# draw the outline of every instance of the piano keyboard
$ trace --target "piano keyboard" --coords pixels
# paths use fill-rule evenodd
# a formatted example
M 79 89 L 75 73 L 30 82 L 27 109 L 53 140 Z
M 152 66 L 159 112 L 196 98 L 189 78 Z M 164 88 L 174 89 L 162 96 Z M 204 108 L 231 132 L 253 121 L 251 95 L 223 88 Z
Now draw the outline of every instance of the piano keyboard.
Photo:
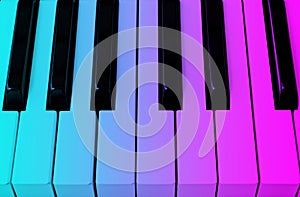
M 300 2 L 295 0 L 51 0 L 0 0 L 0 196 L 6 197 L 15 196 L 37 197 L 44 196 L 76 196 L 80 197 L 107 196 L 145 197 L 149 196 L 184 197 L 213 196 L 299 196 L 300 184 L 300 113 L 298 109 L 300 96 Z

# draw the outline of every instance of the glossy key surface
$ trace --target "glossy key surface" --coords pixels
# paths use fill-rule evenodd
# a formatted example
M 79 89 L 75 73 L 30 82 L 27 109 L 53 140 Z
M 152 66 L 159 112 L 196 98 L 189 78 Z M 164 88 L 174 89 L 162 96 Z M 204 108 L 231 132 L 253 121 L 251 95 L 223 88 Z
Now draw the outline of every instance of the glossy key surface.
M 89 110 L 92 69 L 92 56 L 91 52 L 93 48 L 94 26 L 96 7 L 96 1 L 79 1 L 78 20 L 76 42 L 75 58 L 73 82 L 73 95 L 71 98 L 71 106 L 70 111 L 59 112 L 59 120 L 58 124 L 56 148 L 53 183 L 58 196 L 84 196 L 88 197 L 95 196 L 95 192 L 93 184 L 94 180 L 94 160 L 93 149 L 86 148 L 95 146 L 94 140 L 95 136 L 96 116 L 95 112 Z M 80 80 L 83 72 L 86 80 Z M 89 138 L 84 138 L 83 133 L 86 133 Z M 82 109 L 81 113 L 75 110 L 79 108 Z M 74 94 L 79 92 L 83 97 Z M 78 104 L 78 100 L 82 100 L 80 104 Z M 85 124 L 79 124 L 83 122 Z
M 56 1 L 41 1 L 40 4 L 37 26 L 37 33 L 35 43 L 35 48 L 33 56 L 33 64 L 30 78 L 30 82 L 27 106 L 26 110 L 20 114 L 20 118 L 18 132 L 18 136 L 16 144 L 16 150 L 14 164 L 13 168 L 12 183 L 18 196 L 54 196 L 54 193 L 52 185 L 52 177 L 55 141 L 56 133 L 56 112 L 46 111 L 46 104 L 48 81 L 50 66 L 52 42 L 54 28 Z
M 158 32 L 157 28 L 158 22 L 158 1 L 153 1 L 143 0 L 139 2 L 139 27 L 143 27 L 145 29 L 140 29 L 138 38 L 140 50 L 139 49 L 138 64 L 138 109 L 137 146 L 137 196 L 153 196 L 157 195 L 170 196 L 174 196 L 175 192 L 175 165 L 174 160 L 175 156 L 174 137 L 174 113 L 170 111 L 159 111 L 158 100 L 158 52 L 157 48 L 158 38 Z M 149 117 L 149 111 L 151 112 Z
M 78 0 L 70 1 L 63 1 L 59 0 L 57 3 L 57 9 L 55 21 L 55 27 L 53 39 L 53 43 L 51 63 L 51 69 L 50 71 L 49 82 L 47 104 L 47 109 L 60 111 L 63 110 L 70 110 L 70 103 L 74 65 L 75 57 L 76 37 L 78 18 L 78 10 L 79 2 Z
M 2 111 L 4 95 L 5 86 L 9 63 L 13 34 L 17 5 L 17 1 L 0 1 L 0 43 L 2 43 L 0 46 L 0 85 L 0 156 L 0 196 L 14 196 L 13 189 L 11 183 L 12 168 L 14 156 L 15 145 L 17 132 L 18 116 L 18 112 L 12 112 Z
M 230 93 L 228 75 L 228 64 L 227 60 L 226 39 L 226 32 L 224 22 L 224 4 L 222 0 L 202 0 L 201 3 L 202 23 L 203 45 L 205 49 L 209 54 L 209 57 L 204 52 L 205 73 L 205 77 L 207 82 L 206 91 L 207 109 L 230 109 Z M 222 77 L 218 77 L 218 73 L 220 73 Z
M 113 95 L 113 91 L 116 81 L 116 68 L 117 64 L 116 60 L 117 50 L 117 36 L 110 37 L 118 32 L 118 25 L 119 1 L 117 0 L 97 0 L 96 16 L 95 27 L 95 35 L 94 44 L 97 49 L 95 54 L 94 52 L 94 59 L 92 89 L 92 97 L 95 103 L 91 103 L 91 108 L 99 110 L 109 110 L 115 108 L 115 95 Z
M 18 111 L 26 109 L 26 105 L 28 94 L 28 90 L 30 78 L 30 74 L 32 65 L 33 53 L 35 40 L 37 21 L 39 6 L 39 0 L 30 1 L 26 0 L 20 0 L 18 3 L 16 19 L 14 30 L 14 34 L 9 65 L 9 73 L 8 73 L 5 91 L 4 105 L 4 109 L 9 110 Z
M 295 78 L 294 67 L 291 48 L 290 39 L 285 6 L 285 1 L 283 0 L 274 1 L 270 0 L 263 0 L 263 9 L 265 25 L 268 48 L 269 59 L 273 90 L 274 102 L 276 109 L 289 109 L 291 110 L 298 109 L 298 95 Z
M 300 2 L 295 0 L 289 0 L 284 4 L 286 4 L 286 8 L 288 24 L 290 34 L 290 38 L 292 50 L 296 79 L 298 92 L 299 92 L 300 88 L 300 41 L 297 35 L 299 35 L 300 31 L 300 22 L 298 19 L 300 16 L 300 12 L 299 14 L 298 10 L 300 7 Z M 300 162 L 299 158 L 300 148 L 299 146 L 300 142 L 300 114 L 299 110 L 295 110 L 294 112 L 295 130 L 295 139 L 297 143 L 299 168 L 300 168 Z
M 246 47 L 244 31 L 243 11 L 241 1 L 237 0 L 223 0 L 224 10 L 226 35 L 228 67 L 229 75 L 231 107 L 229 111 L 217 110 L 216 113 L 216 127 L 219 138 L 217 139 L 218 153 L 219 186 L 218 191 L 218 196 L 255 196 L 255 194 L 258 182 L 258 167 L 256 161 L 255 132 L 253 125 L 249 80 Z M 224 124 L 222 124 L 222 116 L 225 116 Z
M 258 192 L 258 196 L 270 196 L 274 195 L 287 196 L 294 196 L 298 187 L 299 181 L 299 170 L 297 156 L 291 112 L 287 110 L 276 110 L 274 105 L 271 76 L 268 57 L 267 43 L 264 24 L 262 1 L 258 0 L 244 0 L 245 17 L 247 33 L 248 49 L 250 72 L 252 87 L 254 111 L 254 117 L 256 129 L 256 134 L 258 157 L 258 161 L 260 172 L 260 186 Z
M 181 76 L 182 68 L 182 62 L 180 54 L 181 52 L 181 38 L 180 33 L 181 29 L 180 8 L 180 1 L 178 0 L 174 1 L 170 0 L 162 0 L 158 2 L 158 26 L 163 28 L 159 30 L 159 42 L 160 48 L 158 49 L 159 57 L 159 97 L 159 102 L 163 105 L 165 110 L 176 110 L 181 109 L 182 97 L 182 80 Z M 167 46 L 173 49 L 171 50 L 166 50 Z M 178 75 L 174 74 L 174 71 L 178 72 Z M 174 31 L 174 33 L 170 32 Z
M 135 91 L 136 81 L 136 49 L 136 30 L 132 28 L 136 28 L 137 5 L 137 1 L 127 0 L 121 0 L 120 2 L 118 26 L 119 31 L 118 38 L 117 80 L 116 89 L 116 108 L 112 111 L 99 111 L 98 144 L 97 154 L 99 159 L 97 163 L 96 172 L 96 178 L 97 192 L 99 196 L 117 196 L 121 195 L 125 197 L 135 197 L 135 124 L 136 95 Z
M 182 56 L 187 59 L 183 59 L 183 78 L 187 78 L 183 83 L 183 110 L 177 112 L 177 134 L 178 174 L 178 196 L 183 197 L 188 196 L 195 197 L 200 195 L 207 196 L 214 196 L 215 194 L 217 179 L 216 162 L 214 144 L 214 129 L 212 111 L 206 109 L 204 71 L 204 66 L 202 50 L 202 29 L 201 6 L 200 1 L 196 0 L 189 1 L 187 0 L 181 0 L 181 26 L 184 37 L 182 35 Z M 196 19 L 191 21 L 191 18 Z

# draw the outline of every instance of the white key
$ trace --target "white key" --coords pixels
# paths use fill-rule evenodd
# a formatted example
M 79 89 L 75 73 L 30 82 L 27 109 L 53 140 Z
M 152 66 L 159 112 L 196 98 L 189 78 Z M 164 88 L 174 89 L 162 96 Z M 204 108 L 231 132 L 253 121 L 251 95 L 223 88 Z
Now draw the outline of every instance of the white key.
M 0 44 L 1 42 L 0 49 L 0 89 L 0 156 L 0 196 L 14 196 L 14 194 L 11 183 L 12 168 L 14 156 L 17 129 L 18 119 L 18 112 L 14 112 L 2 111 L 3 102 L 8 68 L 9 64 L 10 54 L 10 50 L 12 43 L 17 6 L 17 1 L 5 0 L 0 2 Z
M 54 193 L 52 185 L 52 177 L 55 141 L 56 133 L 56 113 L 53 111 L 46 111 L 46 103 L 52 46 L 56 6 L 56 1 L 40 1 L 38 17 L 33 58 L 28 98 L 26 110 L 27 111 L 21 112 L 20 117 L 17 142 L 12 180 L 17 196 L 30 196 L 34 197 L 43 196 L 54 196 Z
M 134 29 L 136 26 L 136 14 L 137 4 L 135 0 L 121 0 L 119 3 L 119 24 L 118 28 L 119 34 L 114 36 L 118 36 L 118 48 L 117 71 L 116 98 L 116 107 L 115 111 L 99 111 L 98 148 L 98 158 L 96 176 L 97 192 L 99 196 L 107 197 L 114 196 L 134 197 L 135 195 L 134 185 L 135 173 L 135 128 L 134 124 L 135 118 L 135 108 L 136 62 L 136 50 L 128 51 L 136 48 L 136 33 Z M 129 103 L 130 96 L 132 98 Z
M 260 171 L 260 184 L 258 196 L 294 196 L 298 187 L 300 177 L 296 149 L 291 112 L 287 110 L 275 110 L 273 96 L 269 61 L 267 47 L 263 12 L 261 0 L 244 0 L 245 15 L 247 34 L 249 57 L 250 71 L 252 87 L 254 111 L 254 117 L 256 129 L 256 135 L 259 167 Z
M 174 196 L 175 188 L 175 180 L 174 143 L 173 139 L 174 135 L 174 116 L 173 112 L 165 111 L 159 111 L 158 104 L 158 52 L 157 48 L 158 38 L 158 32 L 156 28 L 158 25 L 158 1 L 142 0 L 139 3 L 139 27 L 145 29 L 140 29 L 139 34 L 139 48 L 140 46 L 138 61 L 138 83 L 139 87 L 138 94 L 138 124 L 137 133 L 138 137 L 137 142 L 138 149 L 137 150 L 137 196 Z M 155 48 L 145 48 L 150 45 Z M 148 30 L 144 28 L 148 26 Z M 155 126 L 162 126 L 158 128 Z
M 231 101 L 230 110 L 226 111 L 216 110 L 216 116 L 217 130 L 219 137 L 217 141 L 218 151 L 219 186 L 218 192 L 218 196 L 255 196 L 255 194 L 258 182 L 258 171 L 256 161 L 255 142 L 252 115 L 248 74 L 248 69 L 243 19 L 242 4 L 241 0 L 223 0 L 227 51 Z M 220 125 L 220 119 L 224 114 L 225 120 L 224 125 Z
M 88 64 L 92 57 L 91 52 L 94 46 L 94 33 L 96 5 L 96 0 L 90 1 L 81 0 L 79 4 L 77 35 L 75 56 L 74 75 L 73 80 L 78 83 L 74 83 L 73 90 L 73 96 L 71 100 L 71 106 L 70 111 L 65 111 L 59 112 L 59 118 L 57 135 L 56 152 L 53 182 L 58 196 L 80 196 L 90 197 L 95 195 L 93 184 L 94 160 L 93 149 L 95 145 L 94 140 L 95 136 L 96 120 L 95 112 L 91 112 L 89 107 L 90 99 L 91 81 L 92 71 Z M 78 93 L 85 96 L 83 100 L 75 96 L 74 94 Z M 80 80 L 81 73 L 86 73 L 85 80 Z M 85 138 L 81 133 L 85 132 L 89 138 Z M 84 110 L 77 110 L 81 104 Z M 82 86 L 77 86 L 80 82 Z M 76 78 L 79 71 L 78 78 Z
M 187 196 L 194 197 L 201 195 L 206 196 L 214 196 L 216 191 L 217 177 L 216 163 L 214 143 L 214 128 L 212 111 L 206 109 L 204 70 L 202 40 L 202 31 L 201 2 L 197 0 L 181 0 L 181 29 L 184 34 L 182 37 L 182 54 L 184 58 L 182 64 L 182 72 L 187 81 L 183 81 L 183 110 L 177 112 L 177 119 L 178 145 L 177 150 L 178 154 L 186 149 L 186 150 L 178 159 L 178 196 L 183 197 Z M 193 90 L 196 97 L 193 97 Z M 196 125 L 191 123 L 199 123 Z

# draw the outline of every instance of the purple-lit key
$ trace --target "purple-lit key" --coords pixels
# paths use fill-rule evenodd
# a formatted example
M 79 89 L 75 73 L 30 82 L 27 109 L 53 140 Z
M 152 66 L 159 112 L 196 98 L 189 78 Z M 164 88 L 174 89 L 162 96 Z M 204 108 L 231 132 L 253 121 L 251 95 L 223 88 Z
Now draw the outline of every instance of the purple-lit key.
M 260 173 L 260 184 L 258 192 L 258 196 L 294 196 L 298 187 L 299 181 L 299 171 L 294 133 L 291 112 L 287 110 L 275 110 L 272 89 L 270 69 L 267 46 L 263 12 L 262 4 L 262 0 L 244 0 L 245 16 L 248 47 L 249 62 L 253 96 L 254 115 L 258 153 L 258 161 Z
M 138 89 L 138 113 L 137 144 L 137 196 L 141 197 L 148 196 L 150 197 L 155 196 L 173 197 L 175 193 L 175 169 L 174 158 L 175 154 L 174 143 L 174 113 L 169 111 L 159 111 L 158 100 L 158 52 L 157 48 L 158 38 L 158 32 L 157 28 L 158 22 L 158 2 L 151 0 L 139 0 L 139 36 L 138 40 L 140 49 L 138 56 Z
M 230 110 L 226 111 L 216 110 L 216 126 L 219 137 L 217 141 L 218 151 L 219 183 L 218 196 L 254 196 L 258 181 L 255 147 L 255 142 L 251 107 L 247 60 L 246 52 L 243 20 L 242 5 L 240 0 L 224 0 L 223 2 L 225 19 L 225 26 L 227 46 L 228 64 L 230 89 L 231 95 L 230 100 L 231 106 Z M 225 116 L 225 120 L 224 125 L 221 124 L 221 116 Z
M 183 110 L 177 112 L 177 136 L 178 144 L 177 148 L 178 160 L 178 197 L 193 196 L 214 196 L 215 194 L 217 179 L 214 143 L 213 122 L 212 111 L 206 110 L 204 72 L 202 51 L 201 8 L 200 0 L 181 0 L 181 29 L 184 34 L 181 38 L 182 40 L 182 54 L 184 58 L 182 63 L 183 83 Z M 201 146 L 202 142 L 206 142 Z M 204 145 L 209 144 L 209 146 Z
M 300 8 L 300 1 L 298 0 L 286 0 L 286 10 L 289 29 L 289 32 L 292 50 L 293 59 L 294 63 L 294 67 L 298 92 L 300 91 L 300 37 L 299 39 L 300 31 L 300 20 L 299 22 L 300 14 L 299 10 Z M 298 146 L 298 153 L 299 155 L 300 153 L 300 113 L 299 109 L 294 111 L 295 129 L 295 136 Z M 298 159 L 299 164 L 300 166 L 299 156 L 298 154 Z
M 126 197 L 135 197 L 135 124 L 133 124 L 135 120 L 135 105 L 136 66 L 136 51 L 131 49 L 136 49 L 136 31 L 132 28 L 136 28 L 137 4 L 135 0 L 119 0 L 119 20 L 118 27 L 119 31 L 118 38 L 117 80 L 116 87 L 116 95 L 115 110 L 111 111 L 99 111 L 98 144 L 97 155 L 101 159 L 97 161 L 96 175 L 97 195 L 103 197 L 119 196 Z

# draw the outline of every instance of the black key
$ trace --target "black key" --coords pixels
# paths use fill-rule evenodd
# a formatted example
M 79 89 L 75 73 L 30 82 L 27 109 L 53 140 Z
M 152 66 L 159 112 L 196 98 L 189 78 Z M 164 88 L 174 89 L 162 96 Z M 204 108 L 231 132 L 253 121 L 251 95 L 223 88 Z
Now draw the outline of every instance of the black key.
M 26 109 L 26 105 L 27 101 L 30 78 L 35 38 L 37 21 L 39 5 L 39 0 L 19 0 L 17 8 L 17 12 L 15 25 L 12 46 L 7 79 L 3 107 L 4 110 L 21 111 Z
M 201 0 L 202 18 L 203 44 L 208 53 L 204 53 L 205 72 L 206 90 L 206 108 L 209 110 L 230 110 L 230 93 L 229 89 L 228 68 L 227 58 L 226 41 L 224 19 L 224 15 L 223 4 L 222 0 Z M 214 61 L 217 66 L 212 66 Z M 210 54 L 211 58 L 208 58 Z M 217 73 L 221 73 L 218 75 Z
M 274 99 L 275 109 L 282 109 L 293 110 L 298 109 L 298 96 L 295 77 L 290 41 L 284 0 L 263 0 L 263 8 L 265 23 L 267 41 L 270 67 Z
M 77 24 L 78 14 L 78 0 L 59 0 L 57 3 L 55 25 L 52 52 L 51 67 L 49 81 L 47 104 L 47 109 L 61 111 L 70 109 L 70 101 L 71 97 L 73 76 L 76 41 Z
M 93 73 L 92 86 L 92 90 L 91 97 L 92 95 L 91 108 L 93 110 L 113 110 L 115 107 L 115 93 L 112 92 L 116 83 L 117 67 L 117 62 L 115 58 L 112 62 L 108 62 L 114 57 L 117 57 L 117 36 L 115 36 L 116 39 L 110 39 L 109 43 L 104 47 L 98 47 L 94 54 Z M 118 22 L 119 4 L 118 0 L 98 0 L 97 3 L 96 17 L 95 30 L 95 36 L 94 45 L 96 46 L 103 41 L 112 35 L 118 33 Z
M 158 9 L 159 17 L 159 26 L 163 28 L 163 29 L 159 31 L 159 42 L 161 47 L 158 49 L 159 53 L 159 102 L 165 110 L 171 110 L 175 111 L 181 109 L 182 97 L 182 61 L 180 53 L 181 51 L 181 37 L 180 33 L 181 29 L 180 12 L 180 0 L 160 0 Z M 170 33 L 170 30 L 164 28 L 168 28 L 172 29 L 172 33 Z M 165 48 L 171 47 L 171 51 Z M 176 33 L 173 31 L 175 30 L 179 31 Z M 172 70 L 169 69 L 172 68 Z

